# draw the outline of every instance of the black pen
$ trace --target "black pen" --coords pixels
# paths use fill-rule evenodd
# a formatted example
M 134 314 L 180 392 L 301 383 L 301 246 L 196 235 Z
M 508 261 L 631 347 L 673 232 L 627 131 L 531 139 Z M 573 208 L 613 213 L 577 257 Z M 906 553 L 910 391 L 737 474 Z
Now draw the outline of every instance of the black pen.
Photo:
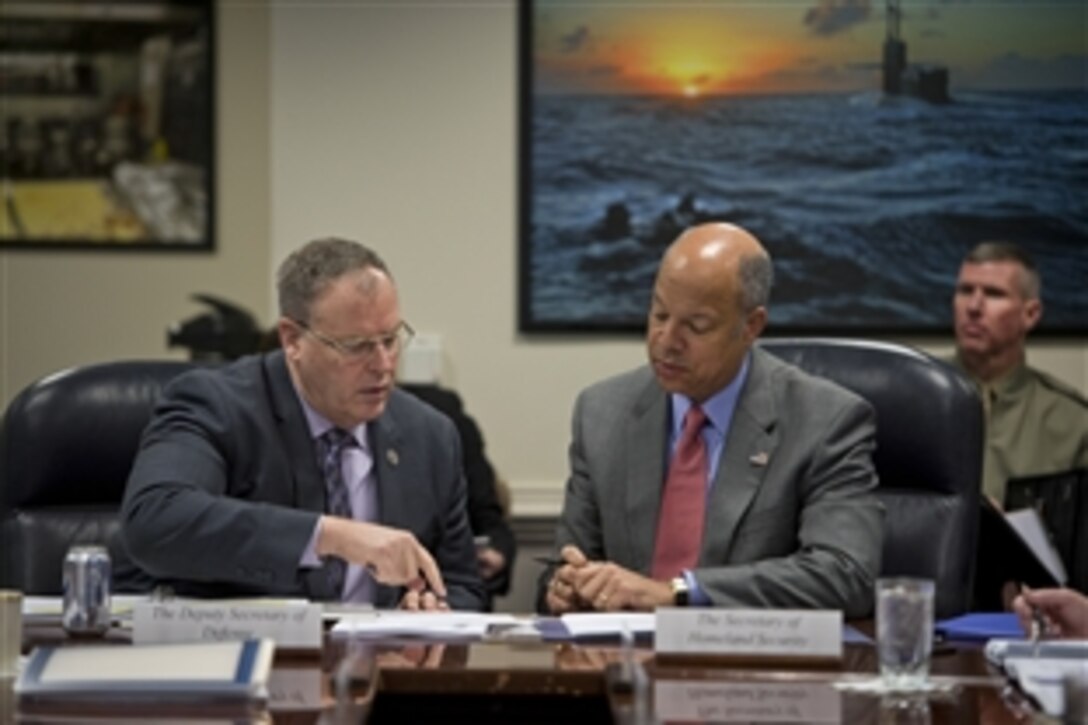
M 567 564 L 568 562 L 561 558 L 556 558 L 545 556 L 534 556 L 533 560 L 538 563 L 548 566 L 561 566 Z
M 1030 589 L 1026 584 L 1020 583 L 1020 593 L 1031 612 L 1031 618 L 1030 637 L 1032 645 L 1033 656 L 1038 658 L 1040 641 L 1046 630 L 1046 623 L 1041 610 L 1038 606 L 1033 604 L 1028 601 L 1026 596 Z

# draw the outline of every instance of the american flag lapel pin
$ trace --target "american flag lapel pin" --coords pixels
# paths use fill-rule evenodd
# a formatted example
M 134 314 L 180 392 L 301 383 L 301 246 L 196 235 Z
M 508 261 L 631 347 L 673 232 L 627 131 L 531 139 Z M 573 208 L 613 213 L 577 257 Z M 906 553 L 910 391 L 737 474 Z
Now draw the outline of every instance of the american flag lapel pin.
M 749 461 L 751 465 L 759 467 L 765 467 L 769 461 L 769 457 L 768 453 L 764 451 L 761 451 L 749 457 Z

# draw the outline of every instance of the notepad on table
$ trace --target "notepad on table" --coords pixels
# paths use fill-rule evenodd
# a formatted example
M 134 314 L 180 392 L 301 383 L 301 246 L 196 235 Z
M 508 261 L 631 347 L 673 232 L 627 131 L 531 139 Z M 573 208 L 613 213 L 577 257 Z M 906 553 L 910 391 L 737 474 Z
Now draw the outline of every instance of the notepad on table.
M 86 702 L 113 701 L 144 702 L 193 702 L 262 701 L 268 698 L 267 686 L 275 645 L 271 639 L 253 639 L 242 641 L 142 646 L 123 646 L 113 645 L 66 647 L 39 647 L 33 650 L 14 688 L 18 698 L 35 701 L 63 701 Z

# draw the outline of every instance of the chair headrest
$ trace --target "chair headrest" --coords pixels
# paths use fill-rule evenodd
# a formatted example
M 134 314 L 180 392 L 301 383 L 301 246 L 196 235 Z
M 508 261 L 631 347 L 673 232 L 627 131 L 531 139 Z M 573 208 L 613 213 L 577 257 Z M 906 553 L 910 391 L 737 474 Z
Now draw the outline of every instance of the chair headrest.
M 866 399 L 874 408 L 877 420 L 877 446 L 874 463 L 880 475 L 882 488 L 920 489 L 943 493 L 960 493 L 970 486 L 977 487 L 980 479 L 983 426 L 981 401 L 973 384 L 952 366 L 916 349 L 901 345 L 875 341 L 826 338 L 772 339 L 760 340 L 763 349 L 811 374 L 828 379 Z
M 164 385 L 179 374 L 194 367 L 192 362 L 159 360 L 109 362 L 70 369 L 39 380 L 20 392 L 11 402 L 0 425 L 0 491 L 4 508 L 37 506 L 112 503 L 120 501 L 142 432 L 150 419 L 156 401 Z

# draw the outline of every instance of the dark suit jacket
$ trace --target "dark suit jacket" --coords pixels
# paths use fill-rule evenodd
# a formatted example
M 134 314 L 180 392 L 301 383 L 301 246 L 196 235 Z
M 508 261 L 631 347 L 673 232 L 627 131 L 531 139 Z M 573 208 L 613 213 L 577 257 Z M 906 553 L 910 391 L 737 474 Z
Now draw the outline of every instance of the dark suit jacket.
M 171 584 L 178 593 L 205 596 L 258 594 L 304 596 L 318 600 L 336 599 L 339 593 L 330 591 L 322 569 L 301 569 L 298 564 L 326 502 L 324 484 L 305 416 L 289 376 L 282 351 L 247 357 L 221 369 L 193 371 L 176 379 L 166 389 L 141 442 L 122 504 L 121 550 L 156 581 Z M 380 523 L 411 531 L 436 559 L 446 583 L 451 607 L 478 610 L 484 604 L 465 505 L 465 491 L 457 433 L 449 420 L 407 394 L 394 389 L 384 413 L 367 427 L 376 472 Z M 378 586 L 376 606 L 395 606 L 402 594 L 399 588 Z
M 432 406 L 450 418 L 459 433 L 468 494 L 468 513 L 472 530 L 475 535 L 487 535 L 490 539 L 490 545 L 502 553 L 506 561 L 506 568 L 484 583 L 490 594 L 502 595 L 508 592 L 516 551 L 515 538 L 497 498 L 495 472 L 484 451 L 484 441 L 480 430 L 476 423 L 465 411 L 460 396 L 455 392 L 435 385 L 413 384 L 400 384 L 401 388 Z
M 823 379 L 812 377 L 755 347 L 746 384 L 740 395 L 707 504 L 705 533 L 694 577 L 715 606 L 842 609 L 849 618 L 871 614 L 874 582 L 881 564 L 883 509 L 873 493 L 877 480 L 871 459 L 875 435 L 874 412 L 864 400 Z M 605 559 L 649 576 L 666 467 L 669 411 L 668 396 L 647 366 L 596 384 L 581 393 L 574 412 L 571 466 L 557 537 L 557 548 L 573 542 L 591 559 Z

